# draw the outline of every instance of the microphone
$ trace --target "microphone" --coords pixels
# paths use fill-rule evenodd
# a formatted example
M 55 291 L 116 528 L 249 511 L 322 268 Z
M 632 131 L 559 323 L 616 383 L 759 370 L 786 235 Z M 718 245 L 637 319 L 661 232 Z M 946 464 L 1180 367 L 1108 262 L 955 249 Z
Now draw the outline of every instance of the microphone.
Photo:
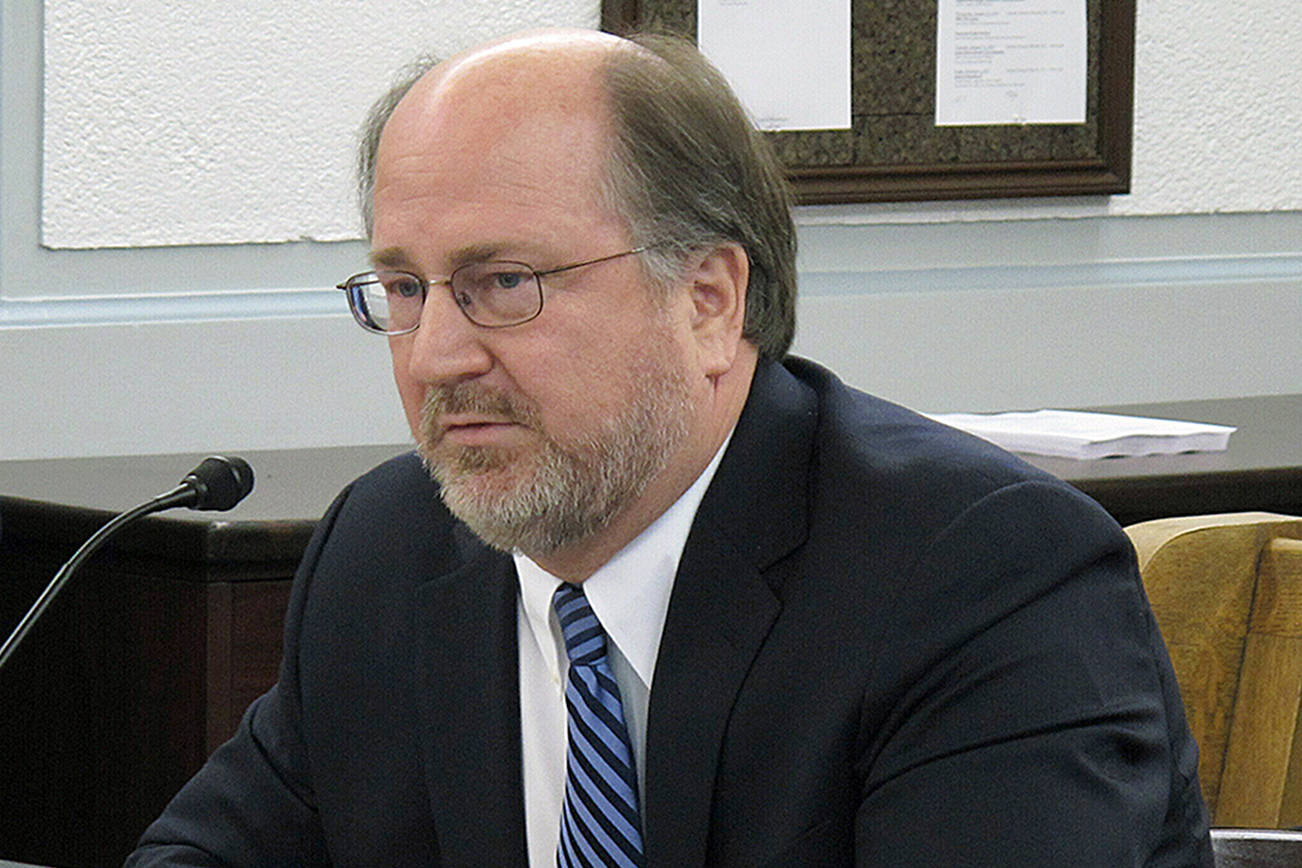
M 233 507 L 249 494 L 254 484 L 253 470 L 243 458 L 216 455 L 207 457 L 186 476 L 178 486 L 114 517 L 93 534 L 60 569 L 0 648 L 0 669 L 4 665 L 35 622 L 50 604 L 77 568 L 109 538 L 126 525 L 144 516 L 182 506 L 197 510 L 225 511 Z
M 149 511 L 152 512 L 183 505 L 196 510 L 224 511 L 232 508 L 251 492 L 254 484 L 253 472 L 249 464 L 242 458 L 216 455 L 206 458 L 188 474 L 176 488 L 153 499 L 150 503 L 167 502 Z

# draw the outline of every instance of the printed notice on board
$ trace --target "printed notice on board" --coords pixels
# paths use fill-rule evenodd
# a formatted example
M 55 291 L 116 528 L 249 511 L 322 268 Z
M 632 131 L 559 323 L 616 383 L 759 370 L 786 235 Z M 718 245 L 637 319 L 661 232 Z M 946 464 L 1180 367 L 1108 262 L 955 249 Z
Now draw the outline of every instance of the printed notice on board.
M 1084 123 L 1086 110 L 1087 44 L 1086 0 L 939 0 L 938 11 L 936 125 L 941 126 L 1004 124 Z
M 726 77 L 759 129 L 772 130 L 848 129 L 851 123 L 850 34 L 850 0 L 698 0 L 698 43 L 701 50 Z

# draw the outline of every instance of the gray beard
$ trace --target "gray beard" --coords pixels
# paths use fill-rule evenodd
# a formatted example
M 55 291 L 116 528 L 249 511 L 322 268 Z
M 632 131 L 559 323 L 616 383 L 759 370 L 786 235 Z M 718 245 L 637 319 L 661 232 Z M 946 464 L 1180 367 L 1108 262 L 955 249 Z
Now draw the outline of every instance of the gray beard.
M 608 525 L 623 507 L 637 499 L 687 437 L 689 410 L 687 382 L 682 372 L 658 361 L 637 372 L 633 398 L 618 414 L 602 421 L 596 431 L 564 442 L 543 433 L 536 409 L 509 395 L 489 391 L 471 382 L 429 388 L 424 406 L 419 450 L 428 471 L 439 484 L 442 500 L 449 510 L 487 544 L 499 550 L 543 554 L 571 547 Z M 490 412 L 527 426 L 541 437 L 534 448 L 450 447 L 437 443 L 437 418 L 444 412 Z

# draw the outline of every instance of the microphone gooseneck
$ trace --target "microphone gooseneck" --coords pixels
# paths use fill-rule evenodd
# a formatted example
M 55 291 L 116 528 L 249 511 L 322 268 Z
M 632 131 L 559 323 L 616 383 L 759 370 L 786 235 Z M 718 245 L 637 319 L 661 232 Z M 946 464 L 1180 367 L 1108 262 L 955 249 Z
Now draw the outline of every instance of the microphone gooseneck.
M 250 465 L 241 457 L 211 456 L 206 458 L 185 477 L 177 487 L 114 517 L 93 534 L 60 569 L 0 648 L 0 669 L 4 665 L 35 622 L 50 604 L 77 568 L 109 538 L 124 526 L 144 516 L 182 506 L 198 510 L 226 511 L 241 501 L 253 489 L 254 479 Z

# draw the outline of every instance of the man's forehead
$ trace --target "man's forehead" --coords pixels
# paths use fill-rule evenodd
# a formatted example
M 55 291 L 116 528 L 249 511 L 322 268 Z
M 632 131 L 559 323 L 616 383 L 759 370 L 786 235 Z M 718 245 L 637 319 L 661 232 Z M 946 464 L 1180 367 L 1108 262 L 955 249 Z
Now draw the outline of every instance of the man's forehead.
M 521 166 L 550 163 L 549 152 L 559 159 L 556 170 L 580 172 L 604 151 L 608 132 L 608 105 L 599 70 L 600 60 L 610 50 L 604 41 L 554 37 L 519 39 L 450 60 L 430 71 L 404 96 L 382 131 L 378 155 L 378 175 L 443 166 L 475 166 L 516 176 Z
M 609 150 L 609 116 L 599 69 L 609 49 L 604 40 L 552 38 L 550 34 L 540 40 L 520 39 L 455 59 L 429 73 L 405 96 L 384 128 L 377 153 L 373 210 L 373 239 L 379 246 L 416 244 L 415 238 L 432 239 L 431 227 L 444 245 L 510 241 L 511 259 L 553 252 L 542 243 L 553 235 L 554 247 L 573 247 L 577 226 L 614 221 L 623 226 L 623 218 L 611 213 L 602 192 Z M 425 267 L 447 270 L 456 266 L 441 248 L 436 258 L 422 247 Z M 526 240 L 538 248 L 523 249 Z
M 443 194 L 476 192 L 485 189 L 519 187 L 521 194 L 544 190 L 551 196 L 557 186 L 586 188 L 603 169 L 609 131 L 607 104 L 597 62 L 607 49 L 598 42 L 544 39 L 515 41 L 451 61 L 431 71 L 408 92 L 384 127 L 377 155 L 377 195 L 390 181 L 407 180 L 444 185 Z

